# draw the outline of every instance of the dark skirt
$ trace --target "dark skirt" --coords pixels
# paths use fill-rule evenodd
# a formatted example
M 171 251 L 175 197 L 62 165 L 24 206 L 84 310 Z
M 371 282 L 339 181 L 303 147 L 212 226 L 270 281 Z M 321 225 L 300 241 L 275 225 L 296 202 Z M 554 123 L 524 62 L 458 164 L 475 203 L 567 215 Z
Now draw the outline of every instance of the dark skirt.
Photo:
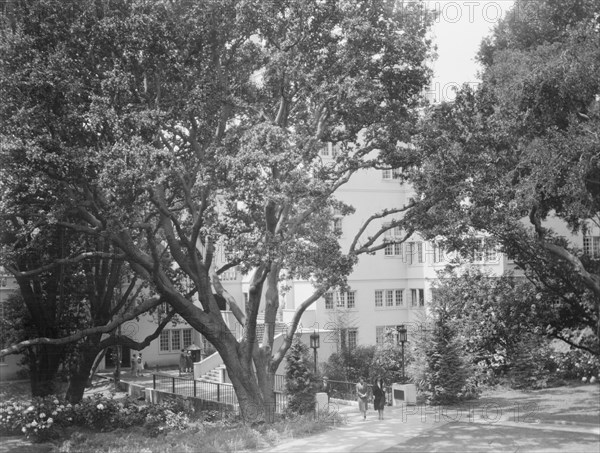
M 374 409 L 377 410 L 383 410 L 385 406 L 385 395 L 379 395 L 374 398 Z

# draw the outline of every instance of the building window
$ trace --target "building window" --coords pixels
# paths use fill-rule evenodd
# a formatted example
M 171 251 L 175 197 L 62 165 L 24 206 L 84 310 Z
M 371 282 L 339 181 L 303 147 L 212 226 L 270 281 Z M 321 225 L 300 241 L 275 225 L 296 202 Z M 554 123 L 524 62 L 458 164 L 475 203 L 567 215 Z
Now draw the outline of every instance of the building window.
M 347 308 L 351 309 L 354 308 L 355 308 L 355 291 L 351 291 L 347 293 Z
M 351 350 L 356 348 L 357 344 L 358 333 L 358 329 L 354 328 L 350 328 L 349 330 L 348 328 L 348 341 L 347 339 L 348 348 Z
M 491 246 L 486 246 L 485 249 L 485 261 L 488 262 L 496 262 L 498 259 L 497 251 L 495 247 Z
M 159 350 L 162 352 L 168 352 L 170 349 L 170 344 L 169 340 L 170 336 L 170 332 L 167 330 L 163 330 L 160 335 L 159 346 Z
M 587 235 L 583 237 L 583 249 L 585 255 L 591 258 L 600 258 L 600 236 L 587 236 Z
M 397 243 L 393 244 L 388 244 L 386 245 L 384 250 L 385 256 L 396 256 L 401 257 L 402 255 L 402 244 L 400 243 Z
M 397 226 L 384 231 L 384 242 L 391 242 L 385 246 L 384 251 L 385 256 L 395 256 L 402 257 L 402 242 L 393 242 L 401 240 L 401 227 Z M 383 226 L 386 227 L 386 225 Z
M 355 291 L 350 291 L 346 292 L 334 292 L 325 294 L 325 308 L 330 310 L 335 308 L 334 306 L 338 308 L 346 308 L 351 309 L 355 308 Z
M 192 344 L 192 329 L 184 329 L 182 330 L 183 340 L 183 347 L 184 349 L 188 347 Z
M 385 290 L 375 290 L 375 308 L 382 308 L 384 305 L 384 299 L 385 301 L 385 307 L 389 308 L 394 306 L 399 307 L 403 306 L 403 289 L 387 289 Z
M 159 340 L 159 352 L 176 352 L 181 350 L 192 344 L 192 331 L 191 327 L 186 329 L 166 329 L 162 331 Z M 182 337 L 183 339 L 183 346 L 182 343 Z
M 480 239 L 471 251 L 461 253 L 461 256 L 465 259 L 480 263 L 489 262 L 498 262 L 498 254 L 497 250 L 496 245 L 489 242 L 484 239 Z
M 413 264 L 414 244 L 414 242 L 408 242 L 406 245 L 406 262 L 409 264 Z
M 340 293 L 338 292 L 336 293 L 335 294 L 336 302 L 336 306 L 339 308 L 354 308 L 354 303 L 355 299 L 354 292 L 344 292 Z M 350 306 L 349 301 L 350 300 L 351 300 L 351 305 L 353 306 Z M 352 293 L 351 297 L 349 294 Z
M 423 243 L 424 242 L 417 242 L 417 253 L 418 263 L 422 263 L 424 262 Z
M 395 298 L 396 306 L 402 306 L 404 305 L 403 300 L 403 291 L 402 289 L 398 289 L 396 290 L 395 291 Z
M 339 330 L 339 337 L 342 350 L 347 349 L 351 350 L 356 348 L 357 344 L 358 334 L 358 328 L 343 328 Z
M 337 234 L 341 234 L 342 232 L 342 218 L 334 218 L 333 223 L 333 231 Z
M 172 330 L 171 333 L 171 349 L 174 350 L 178 350 L 182 349 L 181 346 L 181 331 L 179 330 Z
M 333 303 L 333 294 L 331 293 L 327 293 L 324 295 L 325 301 L 325 308 L 329 310 L 333 309 L 334 308 Z
M 422 289 L 411 289 L 411 306 L 414 307 L 424 307 L 425 304 L 424 299 L 424 290 Z
M 324 144 L 323 145 L 319 151 L 319 155 L 322 157 L 331 158 L 335 158 L 341 152 L 342 148 L 342 147 L 341 143 L 333 143 L 329 142 Z
M 382 307 L 383 305 L 383 291 L 381 290 L 376 290 L 375 293 L 375 307 Z
M 384 342 L 385 334 L 385 330 L 386 326 L 376 326 L 376 345 L 382 345 Z
M 400 179 L 402 174 L 402 170 L 401 168 L 398 168 L 394 169 L 386 169 L 382 170 L 382 179 L 385 180 L 393 180 Z
M 391 307 L 394 306 L 394 291 L 392 290 L 386 290 L 386 305 L 387 307 Z
M 439 263 L 443 261 L 443 257 L 444 253 L 442 248 L 438 245 L 437 244 L 433 244 L 433 259 L 434 263 Z

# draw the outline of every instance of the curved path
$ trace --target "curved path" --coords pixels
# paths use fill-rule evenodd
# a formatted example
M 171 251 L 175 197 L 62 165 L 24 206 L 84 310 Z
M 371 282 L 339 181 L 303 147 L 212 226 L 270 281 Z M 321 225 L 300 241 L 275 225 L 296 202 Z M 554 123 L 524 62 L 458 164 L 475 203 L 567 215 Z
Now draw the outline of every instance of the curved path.
M 600 385 L 579 385 L 532 391 L 505 391 L 485 395 L 479 400 L 456 407 L 415 406 L 386 408 L 384 421 L 380 421 L 373 410 L 364 421 L 355 407 L 340 407 L 340 415 L 346 419 L 347 423 L 326 432 L 309 437 L 290 441 L 262 451 L 262 453 L 327 452 L 508 452 L 589 452 L 600 453 Z

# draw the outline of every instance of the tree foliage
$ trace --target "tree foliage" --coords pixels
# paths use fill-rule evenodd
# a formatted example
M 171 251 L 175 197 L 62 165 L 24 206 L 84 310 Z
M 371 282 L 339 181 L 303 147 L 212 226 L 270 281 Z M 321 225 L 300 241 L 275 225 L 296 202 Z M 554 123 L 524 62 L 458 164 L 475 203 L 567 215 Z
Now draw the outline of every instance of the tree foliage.
M 481 84 L 474 90 L 466 86 L 458 93 L 454 103 L 435 106 L 424 116 L 421 134 L 417 142 L 421 165 L 412 174 L 411 181 L 424 207 L 413 215 L 414 227 L 429 239 L 438 240 L 449 249 L 469 250 L 474 233 L 489 235 L 517 264 L 535 285 L 546 308 L 557 307 L 578 320 L 582 329 L 595 323 L 598 337 L 600 301 L 600 268 L 599 259 L 583 255 L 581 249 L 563 238 L 564 231 L 547 221 L 557 219 L 575 233 L 588 233 L 592 227 L 600 228 L 600 135 L 600 57 L 598 19 L 600 12 L 597 2 L 583 0 L 575 2 L 547 1 L 535 2 L 536 14 L 522 14 L 532 2 L 516 1 L 514 9 L 496 28 L 489 39 L 483 43 L 479 58 L 484 66 Z M 564 329 L 561 335 L 568 341 L 577 343 L 576 334 Z
M 331 227 L 332 212 L 350 213 L 352 209 L 335 199 L 335 191 L 361 168 L 400 166 L 412 157 L 397 142 L 409 140 L 422 89 L 431 74 L 425 63 L 430 56 L 429 19 L 418 2 L 400 8 L 390 1 L 220 1 L 192 2 L 98 1 L 90 2 L 41 0 L 7 3 L 2 35 L 1 104 L 3 150 L 2 214 L 14 235 L 26 238 L 38 229 L 55 225 L 108 242 L 136 277 L 147 282 L 156 297 L 116 316 L 121 321 L 164 301 L 215 346 L 228 368 L 244 415 L 260 406 L 271 407 L 274 373 L 291 343 L 302 312 L 332 286 L 343 285 L 358 255 L 383 248 L 383 229 L 360 230 L 349 251 L 341 251 Z M 274 326 L 278 307 L 280 278 L 310 278 L 317 290 L 301 303 L 280 350 L 273 351 L 273 328 L 266 328 L 264 338 L 256 338 L 258 307 L 264 307 L 266 326 Z M 234 266 L 252 273 L 248 302 L 244 308 L 225 291 L 217 275 Z M 212 293 L 222 294 L 243 328 L 244 338 L 233 338 Z M 328 141 L 339 145 L 340 152 L 332 162 L 323 162 L 318 152 Z M 366 224 L 389 216 L 391 229 L 404 213 L 402 207 L 374 214 Z M 84 259 L 98 251 L 81 250 L 66 257 L 70 260 Z M 18 277 L 23 271 L 8 256 L 7 266 Z M 215 267 L 215 253 L 223 252 L 229 260 Z M 183 281 L 191 281 L 191 293 L 183 288 Z

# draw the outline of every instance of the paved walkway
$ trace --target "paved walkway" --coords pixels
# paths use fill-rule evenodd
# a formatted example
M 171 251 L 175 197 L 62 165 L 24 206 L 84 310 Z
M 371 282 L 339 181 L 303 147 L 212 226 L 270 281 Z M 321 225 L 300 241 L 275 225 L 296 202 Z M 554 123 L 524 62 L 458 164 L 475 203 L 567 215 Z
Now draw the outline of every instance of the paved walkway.
M 367 420 L 363 420 L 355 405 L 339 405 L 335 408 L 344 422 L 323 433 L 285 442 L 277 446 L 263 450 L 259 453 L 284 453 L 307 452 L 312 453 L 357 452 L 363 453 L 378 452 L 394 453 L 407 452 L 438 452 L 442 453 L 465 452 L 489 452 L 600 453 L 600 385 L 579 385 L 534 391 L 506 391 L 482 396 L 479 400 L 456 407 L 405 406 L 385 408 L 385 420 L 378 420 L 377 413 L 372 410 L 368 413 Z M 20 438 L 0 438 L 0 452 L 23 453 L 27 452 L 46 453 L 51 452 L 51 446 L 46 444 L 31 444 Z M 132 381 L 143 386 L 151 386 L 152 378 L 150 374 Z M 331 419 L 324 418 L 324 423 L 331 423 Z
M 457 408 L 417 406 L 386 408 L 384 421 L 378 421 L 376 412 L 370 411 L 366 421 L 362 420 L 356 408 L 340 407 L 340 414 L 347 419 L 347 424 L 310 437 L 293 440 L 265 450 L 260 453 L 329 452 L 518 452 L 556 452 L 567 453 L 600 452 L 600 385 L 585 385 L 525 392 L 511 391 L 483 396 L 480 400 L 465 404 Z

